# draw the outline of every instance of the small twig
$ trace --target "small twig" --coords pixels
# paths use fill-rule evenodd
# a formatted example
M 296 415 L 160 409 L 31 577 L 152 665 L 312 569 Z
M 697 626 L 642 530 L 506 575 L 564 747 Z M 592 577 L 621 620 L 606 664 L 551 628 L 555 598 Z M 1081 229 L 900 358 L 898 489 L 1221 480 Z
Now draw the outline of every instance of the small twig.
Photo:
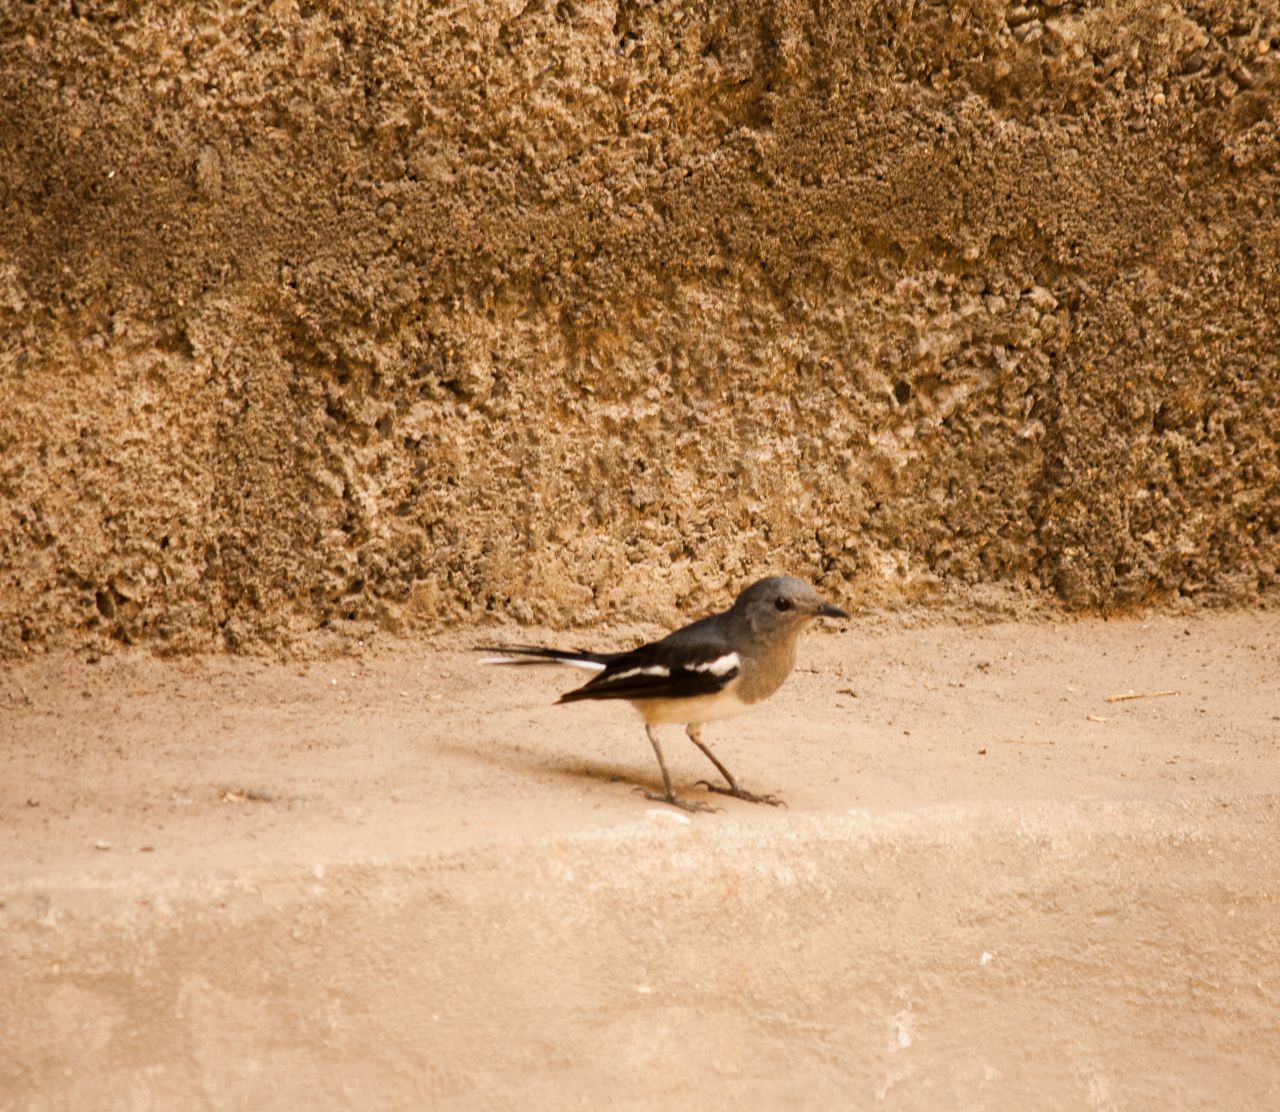
M 253 789 L 235 789 L 227 786 L 222 792 L 219 797 L 220 802 L 227 803 L 240 803 L 248 801 L 255 802 L 272 802 L 273 798 L 270 794 Z
M 1129 692 L 1110 695 L 1105 698 L 1105 702 L 1113 703 L 1137 699 L 1180 695 L 1180 691 L 1172 690 L 1163 690 L 1151 692 Z

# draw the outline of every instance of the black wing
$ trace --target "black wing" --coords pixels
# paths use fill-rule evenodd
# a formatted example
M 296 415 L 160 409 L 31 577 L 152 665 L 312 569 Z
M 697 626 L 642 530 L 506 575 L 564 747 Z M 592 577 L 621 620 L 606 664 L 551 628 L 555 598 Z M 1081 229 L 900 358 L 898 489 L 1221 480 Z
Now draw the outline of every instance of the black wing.
M 591 699 L 651 699 L 684 698 L 717 694 L 739 674 L 741 663 L 739 656 L 725 641 L 717 615 L 676 631 L 667 638 L 612 657 L 601 672 L 586 684 L 561 696 L 560 703 Z

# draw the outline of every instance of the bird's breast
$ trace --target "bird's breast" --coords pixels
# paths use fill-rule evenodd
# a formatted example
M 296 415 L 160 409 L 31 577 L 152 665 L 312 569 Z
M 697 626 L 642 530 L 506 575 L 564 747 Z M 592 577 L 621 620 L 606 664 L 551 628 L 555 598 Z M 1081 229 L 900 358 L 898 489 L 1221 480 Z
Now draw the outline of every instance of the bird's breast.
M 649 725 L 673 723 L 690 724 L 699 724 L 732 717 L 745 711 L 748 706 L 739 696 L 733 685 L 715 694 L 687 698 L 671 699 L 652 698 L 633 701 L 633 705 Z

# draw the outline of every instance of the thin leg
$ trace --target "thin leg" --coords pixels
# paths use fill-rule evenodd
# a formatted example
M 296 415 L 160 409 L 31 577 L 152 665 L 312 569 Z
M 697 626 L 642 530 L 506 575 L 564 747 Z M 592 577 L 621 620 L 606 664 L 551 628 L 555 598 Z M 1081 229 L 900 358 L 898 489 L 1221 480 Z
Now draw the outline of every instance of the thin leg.
M 690 739 L 710 760 L 728 783 L 729 787 L 725 788 L 714 785 L 707 781 L 698 781 L 698 785 L 705 785 L 710 791 L 733 796 L 751 802 L 759 802 L 774 806 L 786 806 L 784 801 L 773 795 L 758 795 L 741 788 L 734 777 L 701 739 L 702 731 L 702 724 L 688 724 L 686 730 Z
M 653 726 L 646 724 L 646 733 L 652 745 L 657 758 L 664 782 L 665 794 L 654 793 L 638 787 L 635 789 L 648 798 L 655 801 L 668 803 L 679 808 L 692 812 L 718 810 L 707 804 L 680 799 L 674 793 L 662 750 Z

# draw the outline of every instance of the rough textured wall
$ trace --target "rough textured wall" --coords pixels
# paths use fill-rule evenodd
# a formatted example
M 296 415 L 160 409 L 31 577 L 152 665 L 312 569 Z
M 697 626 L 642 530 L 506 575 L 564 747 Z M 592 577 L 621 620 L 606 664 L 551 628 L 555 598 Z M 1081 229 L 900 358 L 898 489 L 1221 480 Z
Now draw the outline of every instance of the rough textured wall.
M 81 3 L 4 5 L 0 41 L 0 648 L 111 637 L 182 647 L 273 639 L 336 617 L 451 620 L 471 609 L 560 624 L 615 614 L 669 619 L 671 603 L 719 601 L 756 572 L 787 567 L 855 599 L 980 599 L 991 584 L 1079 608 L 1275 597 L 1280 527 L 1280 64 L 1280 4 L 1267 2 L 1057 4 L 789 2 L 276 3 Z

